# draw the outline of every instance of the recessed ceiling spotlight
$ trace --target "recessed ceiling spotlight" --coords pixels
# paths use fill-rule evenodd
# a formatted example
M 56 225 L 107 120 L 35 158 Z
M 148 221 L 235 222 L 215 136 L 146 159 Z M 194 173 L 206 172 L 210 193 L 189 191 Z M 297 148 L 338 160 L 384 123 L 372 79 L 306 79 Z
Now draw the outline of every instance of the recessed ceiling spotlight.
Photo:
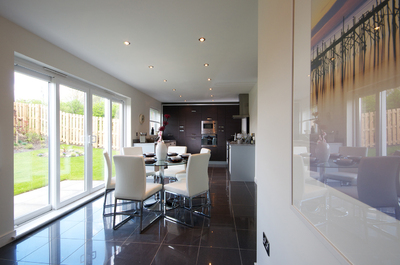
M 181 98 L 182 96 L 183 95 L 178 96 Z
M 151 69 L 153 69 L 155 67 L 151 65 L 147 66 Z
M 214 98 L 212 101 L 214 102 Z
M 210 96 L 213 97 L 213 95 Z
M 207 63 L 204 64 L 205 68 L 206 67 L 210 65 Z
M 209 88 L 210 91 L 214 89 L 210 88 Z
M 185 103 L 187 100 L 184 100 Z
M 204 42 L 206 39 L 203 37 L 199 38 L 200 43 L 201 42 Z
M 167 82 L 166 78 L 165 80 L 164 78 L 163 82 Z
M 127 47 L 128 46 L 131 44 L 129 41 L 124 41 L 124 43 Z
M 208 78 L 207 81 L 211 81 L 211 78 Z
M 176 90 L 177 89 L 173 89 L 171 90 L 175 92 Z

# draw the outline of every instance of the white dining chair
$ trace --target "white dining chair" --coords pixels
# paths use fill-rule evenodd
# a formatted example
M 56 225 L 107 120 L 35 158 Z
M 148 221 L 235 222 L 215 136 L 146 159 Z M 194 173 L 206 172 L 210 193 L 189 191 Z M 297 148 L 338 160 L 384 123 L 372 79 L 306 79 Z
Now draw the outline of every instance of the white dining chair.
M 327 179 L 330 179 L 340 181 L 341 185 L 346 184 L 353 185 L 357 185 L 357 175 L 358 169 L 356 168 L 338 168 L 338 172 L 326 172 L 323 177 L 325 183 Z M 339 153 L 343 156 L 355 156 L 366 157 L 367 155 L 367 151 L 368 151 L 367 147 L 354 147 L 342 146 L 340 147 L 339 148 Z
M 182 165 L 174 165 L 173 167 L 169 167 L 165 169 L 164 170 L 164 178 L 176 179 L 176 174 L 183 173 L 184 173 L 186 169 L 186 165 L 184 164 Z M 169 146 L 168 149 L 168 153 L 177 153 L 178 155 L 183 154 L 187 152 L 187 146 Z
M 211 205 L 209 188 L 208 165 L 210 157 L 210 153 L 205 153 L 201 154 L 194 154 L 190 156 L 188 160 L 186 173 L 183 173 L 185 181 L 179 181 L 167 184 L 164 185 L 164 198 L 167 198 L 168 193 L 182 198 L 188 199 L 189 203 L 187 208 L 184 203 L 178 206 L 190 211 L 190 222 L 189 224 L 182 220 L 167 215 L 166 207 L 164 207 L 164 216 L 168 219 L 192 227 L 194 226 L 193 213 L 202 215 L 210 218 L 210 207 Z M 193 198 L 205 194 L 206 194 L 205 202 L 203 202 L 198 208 L 208 208 L 208 213 L 205 213 L 197 211 L 193 208 Z
M 116 178 L 114 177 L 112 177 L 112 166 L 110 158 L 107 151 L 104 151 L 103 154 L 105 162 L 106 169 L 105 188 L 104 198 L 103 209 L 103 216 L 108 216 L 112 215 L 112 213 L 108 214 L 105 213 L 105 209 L 108 207 L 112 206 L 112 204 L 107 205 L 106 203 L 107 201 L 107 197 L 108 193 L 109 193 L 115 189 Z
M 115 186 L 114 197 L 115 197 L 114 210 L 113 229 L 116 230 L 128 221 L 134 217 L 140 217 L 140 234 L 155 221 L 162 216 L 162 208 L 160 208 L 160 214 L 155 216 L 144 228 L 143 225 L 143 218 L 144 202 L 145 200 L 162 191 L 162 185 L 157 183 L 150 183 L 146 182 L 146 176 L 145 165 L 143 156 L 123 155 L 115 155 L 114 160 L 116 175 L 118 180 Z M 139 203 L 139 209 L 134 212 L 117 212 L 117 204 L 118 200 L 133 201 Z M 127 215 L 129 216 L 116 225 L 116 215 Z
M 143 151 L 142 147 L 137 147 L 133 146 L 135 147 L 123 147 L 123 155 L 143 155 Z M 154 167 L 146 166 L 146 176 L 153 176 L 155 181 L 156 172 L 155 171 Z
M 207 148 L 201 148 L 200 153 L 210 153 L 211 155 L 211 150 Z

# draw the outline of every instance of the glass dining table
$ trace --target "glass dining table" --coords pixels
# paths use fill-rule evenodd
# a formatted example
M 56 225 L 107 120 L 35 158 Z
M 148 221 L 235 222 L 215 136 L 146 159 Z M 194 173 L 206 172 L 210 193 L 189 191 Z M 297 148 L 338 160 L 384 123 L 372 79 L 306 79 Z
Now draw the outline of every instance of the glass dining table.
M 354 161 L 348 164 L 343 164 L 339 163 L 336 159 L 330 159 L 326 162 L 312 163 L 310 163 L 310 169 L 312 170 L 316 170 L 320 174 L 318 180 L 324 183 L 325 183 L 325 179 L 324 176 L 327 168 L 328 169 L 337 169 L 354 168 L 358 168 L 359 164 L 359 162 L 358 161 Z
M 165 160 L 156 160 L 155 162 L 149 163 L 145 163 L 145 166 L 148 167 L 158 167 L 158 171 L 159 183 L 162 184 L 163 188 L 161 193 L 161 197 L 162 205 L 164 205 L 164 186 L 165 182 L 164 169 L 170 167 L 187 164 L 187 159 L 182 159 L 181 161 L 171 162 L 173 161 Z M 151 200 L 153 199 L 149 199 L 146 201 L 146 205 L 152 205 L 158 201 L 157 199 Z

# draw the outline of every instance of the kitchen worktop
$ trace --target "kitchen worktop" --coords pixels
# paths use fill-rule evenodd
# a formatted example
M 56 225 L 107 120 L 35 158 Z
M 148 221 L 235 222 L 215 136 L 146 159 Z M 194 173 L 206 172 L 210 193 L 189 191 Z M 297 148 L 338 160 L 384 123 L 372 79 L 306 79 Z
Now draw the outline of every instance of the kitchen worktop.
M 231 145 L 246 146 L 254 146 L 254 144 L 252 144 L 244 143 L 240 144 L 235 141 L 229 141 L 231 142 L 227 142 Z

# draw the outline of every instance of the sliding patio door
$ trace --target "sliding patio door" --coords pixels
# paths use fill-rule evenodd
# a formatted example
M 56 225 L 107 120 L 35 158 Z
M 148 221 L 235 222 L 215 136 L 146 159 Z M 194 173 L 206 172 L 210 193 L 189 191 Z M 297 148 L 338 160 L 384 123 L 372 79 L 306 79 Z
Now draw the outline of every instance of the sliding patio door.
M 106 171 L 103 154 L 105 150 L 111 155 L 120 154 L 121 148 L 124 144 L 124 99 L 105 90 L 75 79 L 46 73 L 43 68 L 17 61 L 15 74 L 14 131 L 14 221 L 17 225 L 53 209 L 59 209 L 81 198 L 104 188 Z

